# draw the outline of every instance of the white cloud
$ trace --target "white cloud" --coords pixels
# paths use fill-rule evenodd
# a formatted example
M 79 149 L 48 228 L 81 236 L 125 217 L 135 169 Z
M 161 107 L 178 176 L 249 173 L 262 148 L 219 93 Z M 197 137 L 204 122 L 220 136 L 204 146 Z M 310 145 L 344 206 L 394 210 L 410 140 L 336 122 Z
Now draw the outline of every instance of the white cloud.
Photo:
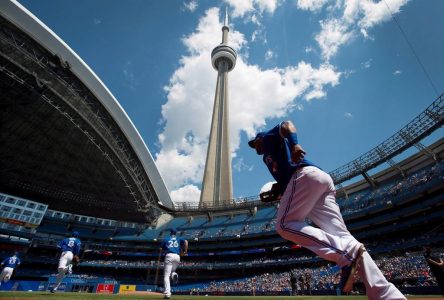
M 316 36 L 316 40 L 321 49 L 323 58 L 327 61 L 338 53 L 340 47 L 349 42 L 354 37 L 360 33 L 365 39 L 372 39 L 368 32 L 371 28 L 391 19 L 391 14 L 395 14 L 400 12 L 402 6 L 406 4 L 409 0 L 395 0 L 374 2 L 374 0 L 346 0 L 342 1 L 337 1 L 335 5 L 329 6 L 328 17 L 324 20 L 320 20 L 321 30 Z M 310 10 L 314 12 L 318 10 L 325 4 L 323 0 L 298 0 L 298 7 L 302 9 Z
M 240 159 L 236 159 L 236 160 L 233 164 L 233 169 L 237 171 L 237 172 L 246 171 L 244 170 L 252 171 L 253 169 L 253 167 L 254 166 L 245 164 L 244 159 L 242 158 L 238 158 Z
M 219 10 L 214 8 L 208 10 L 199 22 L 196 31 L 182 39 L 189 53 L 181 58 L 179 67 L 170 78 L 169 84 L 165 88 L 167 95 L 167 101 L 162 107 L 163 127 L 158 137 L 160 150 L 156 155 L 156 164 L 164 179 L 167 186 L 171 191 L 173 201 L 180 201 L 186 191 L 191 191 L 202 182 L 213 104 L 217 72 L 211 67 L 210 56 L 212 49 L 219 44 L 222 25 L 219 21 Z M 264 126 L 266 119 L 284 116 L 291 110 L 301 107 L 301 99 L 309 100 L 325 97 L 325 87 L 339 84 L 341 73 L 336 71 L 332 65 L 325 64 L 317 68 L 303 61 L 294 66 L 289 66 L 285 68 L 263 69 L 256 65 L 249 65 L 245 60 L 245 56 L 239 54 L 235 69 L 229 74 L 230 128 L 230 140 L 233 157 L 240 146 L 240 136 L 242 131 L 251 137 L 260 127 Z M 234 30 L 230 30 L 229 44 L 240 53 L 247 47 L 244 35 Z
M 138 79 L 137 81 L 136 77 L 133 72 L 132 63 L 131 61 L 127 61 L 125 65 L 122 70 L 122 71 L 124 78 L 123 84 L 131 89 L 133 89 L 134 90 L 138 84 Z
M 101 24 L 102 22 L 100 19 L 94 18 L 93 21 L 94 24 L 97 25 Z
M 277 0 L 256 0 L 254 1 L 258 8 L 261 13 L 265 11 L 271 14 L 273 14 L 276 8 L 277 8 L 278 2 Z
M 267 44 L 267 40 L 265 34 L 265 32 L 260 28 L 256 30 L 252 33 L 251 41 L 254 42 L 262 41 L 263 44 Z
M 187 3 L 187 2 L 182 3 L 184 4 L 184 8 L 188 11 L 193 12 L 197 9 L 198 5 L 197 1 L 195 0 L 193 0 Z
M 393 75 L 397 76 L 395 75 L 401 75 L 402 73 L 402 71 L 400 70 L 395 70 L 393 74 Z
M 345 112 L 344 115 L 344 117 L 348 118 L 352 118 L 354 116 L 349 112 Z
M 310 46 L 308 46 L 305 48 L 305 52 L 308 53 L 310 53 L 314 51 L 314 48 Z
M 361 62 L 362 67 L 368 69 L 366 68 L 370 68 L 371 66 L 372 59 L 370 59 L 366 61 L 362 63 Z
M 348 26 L 338 19 L 329 19 L 324 21 L 320 21 L 321 31 L 315 38 L 319 45 L 321 49 L 323 58 L 327 61 L 338 52 L 340 46 L 348 42 L 353 36 L 353 32 L 349 31 Z
M 270 61 L 271 59 L 275 58 L 276 54 L 275 56 L 275 53 L 271 50 L 270 49 L 266 51 L 265 55 L 265 59 L 266 61 Z
M 313 12 L 318 11 L 329 1 L 327 0 L 298 0 L 297 2 L 297 6 L 299 9 L 313 11 Z
M 348 78 L 353 74 L 355 73 L 355 70 L 346 70 L 342 71 L 342 75 L 345 76 L 343 77 L 347 79 Z
M 277 182 L 275 181 L 271 182 L 268 182 L 262 186 L 262 187 L 259 192 L 260 193 L 268 191 L 270 191 L 273 184 Z
M 364 29 L 368 29 L 374 26 L 391 19 L 391 14 L 395 14 L 399 12 L 401 7 L 406 4 L 410 0 L 398 0 L 384 1 L 380 1 L 376 3 L 370 0 L 360 1 L 360 7 L 363 16 L 359 22 L 359 26 Z
M 264 11 L 272 15 L 280 2 L 277 0 L 226 0 L 224 1 L 233 8 L 232 17 L 243 17 L 248 14 L 257 13 L 262 14 Z
M 254 7 L 253 0 L 225 0 L 225 2 L 231 6 L 233 8 L 232 17 L 242 17 L 246 14 L 251 12 L 254 11 Z
M 171 196 L 175 201 L 176 204 L 183 203 L 192 204 L 196 204 L 196 206 L 199 202 L 200 196 L 200 192 L 199 188 L 193 185 L 188 185 L 171 192 Z

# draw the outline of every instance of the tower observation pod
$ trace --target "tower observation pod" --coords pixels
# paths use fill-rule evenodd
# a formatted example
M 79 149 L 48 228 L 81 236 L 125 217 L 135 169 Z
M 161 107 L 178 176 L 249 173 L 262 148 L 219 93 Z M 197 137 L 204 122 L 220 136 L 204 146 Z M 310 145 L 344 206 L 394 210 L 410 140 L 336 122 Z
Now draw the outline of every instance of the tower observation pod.
M 211 60 L 213 68 L 218 71 L 214 103 L 209 141 L 201 194 L 199 206 L 203 209 L 213 207 L 217 207 L 222 205 L 231 203 L 233 196 L 232 180 L 231 157 L 229 134 L 229 112 L 228 89 L 228 72 L 234 69 L 236 62 L 237 55 L 235 50 L 231 47 L 227 45 L 229 28 L 228 25 L 228 16 L 226 12 L 224 25 L 222 28 L 222 43 L 215 47 L 211 54 Z

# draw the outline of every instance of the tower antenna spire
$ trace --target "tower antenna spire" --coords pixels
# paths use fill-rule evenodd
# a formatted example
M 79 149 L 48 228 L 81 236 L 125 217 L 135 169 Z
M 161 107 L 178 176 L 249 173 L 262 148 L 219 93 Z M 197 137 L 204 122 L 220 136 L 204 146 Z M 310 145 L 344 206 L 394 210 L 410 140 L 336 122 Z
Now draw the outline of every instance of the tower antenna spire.
M 225 7 L 225 13 L 224 26 L 227 26 L 228 28 L 228 16 L 227 7 Z

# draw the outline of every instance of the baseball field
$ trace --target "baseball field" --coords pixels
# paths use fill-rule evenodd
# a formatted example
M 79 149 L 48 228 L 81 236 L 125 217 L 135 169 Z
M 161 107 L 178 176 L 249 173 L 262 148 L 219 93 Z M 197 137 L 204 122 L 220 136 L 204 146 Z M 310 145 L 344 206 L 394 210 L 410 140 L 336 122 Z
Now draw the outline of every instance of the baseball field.
M 58 293 L 52 294 L 48 292 L 0 292 L 0 299 L 10 300 L 14 299 L 19 300 L 50 300 L 67 300 L 71 299 L 86 300 L 94 299 L 103 300 L 107 299 L 118 300 L 133 300 L 162 299 L 163 295 L 131 294 L 115 294 L 111 295 L 79 293 Z M 188 296 L 180 295 L 174 296 L 171 297 L 172 300 L 197 300 L 202 297 L 206 300 L 286 300 L 290 299 L 290 296 L 255 296 L 257 297 L 249 296 Z M 293 298 L 300 300 L 363 300 L 368 298 L 365 296 L 294 296 Z M 433 300 L 444 299 L 437 295 L 430 295 L 426 296 L 417 295 L 413 296 L 408 296 L 408 299 L 422 300 L 420 299 Z

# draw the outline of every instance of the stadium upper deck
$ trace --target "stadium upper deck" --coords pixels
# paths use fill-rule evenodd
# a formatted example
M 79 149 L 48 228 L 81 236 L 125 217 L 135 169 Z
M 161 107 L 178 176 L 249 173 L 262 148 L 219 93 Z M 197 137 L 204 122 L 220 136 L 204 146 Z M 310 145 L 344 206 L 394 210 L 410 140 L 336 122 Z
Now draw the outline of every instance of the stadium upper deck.
M 0 190 L 6 193 L 48 204 L 51 209 L 124 221 L 151 222 L 161 213 L 158 204 L 172 208 L 170 197 L 150 153 L 133 124 L 115 98 L 88 66 L 59 38 L 40 21 L 16 1 L 0 1 L 0 92 L 1 96 L 0 123 Z

